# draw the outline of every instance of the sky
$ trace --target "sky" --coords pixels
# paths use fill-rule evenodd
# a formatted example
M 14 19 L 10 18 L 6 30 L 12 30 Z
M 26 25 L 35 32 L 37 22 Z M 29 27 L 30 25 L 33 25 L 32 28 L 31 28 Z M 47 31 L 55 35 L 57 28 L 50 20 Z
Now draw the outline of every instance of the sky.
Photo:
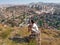
M 60 0 L 0 0 L 0 4 L 26 4 L 34 2 L 37 3 L 35 2 L 40 2 L 51 3 L 60 3 Z

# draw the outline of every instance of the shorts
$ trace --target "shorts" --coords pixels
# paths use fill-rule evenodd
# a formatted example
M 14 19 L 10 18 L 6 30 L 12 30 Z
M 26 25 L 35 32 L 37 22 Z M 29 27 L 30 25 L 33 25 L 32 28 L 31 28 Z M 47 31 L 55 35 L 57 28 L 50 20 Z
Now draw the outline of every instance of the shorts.
M 30 38 L 34 38 L 34 39 L 39 37 L 40 35 L 40 33 L 35 33 L 33 30 L 29 36 Z
M 40 45 L 40 33 L 31 32 L 31 35 L 29 35 L 30 39 L 35 39 L 37 43 L 37 45 Z

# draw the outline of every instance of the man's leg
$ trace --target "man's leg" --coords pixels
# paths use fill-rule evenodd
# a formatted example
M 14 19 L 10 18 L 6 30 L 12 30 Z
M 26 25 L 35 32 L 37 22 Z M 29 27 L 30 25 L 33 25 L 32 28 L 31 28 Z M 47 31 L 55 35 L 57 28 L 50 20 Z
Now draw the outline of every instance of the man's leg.
M 36 38 L 37 44 L 38 45 L 40 45 L 40 34 L 37 34 Z

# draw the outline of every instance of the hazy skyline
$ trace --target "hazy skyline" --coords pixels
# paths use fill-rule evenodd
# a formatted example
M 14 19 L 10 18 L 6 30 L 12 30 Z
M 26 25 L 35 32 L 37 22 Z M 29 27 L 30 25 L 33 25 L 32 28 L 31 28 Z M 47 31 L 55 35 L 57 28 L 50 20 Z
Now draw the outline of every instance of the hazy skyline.
M 36 2 L 34 3 L 39 2 L 51 3 L 60 3 L 60 0 L 0 0 L 0 4 L 29 4 L 27 3 Z

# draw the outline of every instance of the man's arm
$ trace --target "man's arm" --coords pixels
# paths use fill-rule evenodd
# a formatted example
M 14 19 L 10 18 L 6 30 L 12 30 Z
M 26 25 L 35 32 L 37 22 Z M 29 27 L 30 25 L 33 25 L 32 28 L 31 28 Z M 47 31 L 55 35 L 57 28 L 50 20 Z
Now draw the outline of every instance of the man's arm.
M 32 29 L 31 25 L 28 25 L 28 31 L 29 33 Z

